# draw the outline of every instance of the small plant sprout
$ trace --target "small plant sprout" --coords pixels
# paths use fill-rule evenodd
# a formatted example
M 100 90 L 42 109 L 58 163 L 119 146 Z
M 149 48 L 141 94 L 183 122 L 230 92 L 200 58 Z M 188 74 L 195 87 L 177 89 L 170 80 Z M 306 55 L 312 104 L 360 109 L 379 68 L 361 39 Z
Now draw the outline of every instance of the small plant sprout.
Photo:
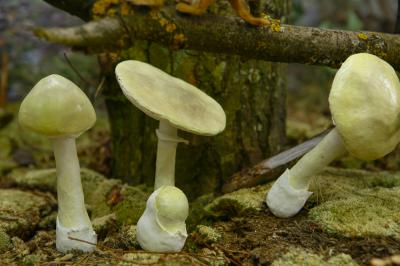
M 187 143 L 187 141 L 177 136 L 177 130 L 179 129 L 199 135 L 210 136 L 215 135 L 223 131 L 225 127 L 226 119 L 225 114 L 222 108 L 216 101 L 200 90 L 182 80 L 173 77 L 149 64 L 138 61 L 130 60 L 119 63 L 116 68 L 116 73 L 117 79 L 125 96 L 138 108 L 152 118 L 159 120 L 159 127 L 156 133 L 158 140 L 156 164 L 155 185 L 155 191 L 149 200 L 147 206 L 150 207 L 150 200 L 157 191 L 164 186 L 175 186 L 175 163 L 177 144 L 181 142 Z M 142 245 L 147 251 L 159 251 L 161 245 L 166 249 L 163 251 L 177 251 L 175 244 L 169 248 L 160 242 L 163 242 L 167 240 L 160 238 L 150 242 L 153 243 L 160 241 L 159 245 Z M 138 224 L 137 231 L 145 230 Z M 175 240 L 175 235 L 170 235 L 171 238 Z
M 350 56 L 341 66 L 334 79 L 329 97 L 329 103 L 334 123 L 336 127 L 329 132 L 319 144 L 299 160 L 291 169 L 287 169 L 278 179 L 271 188 L 266 198 L 267 205 L 274 215 L 284 218 L 292 217 L 298 213 L 312 193 L 308 189 L 313 176 L 320 172 L 332 161 L 348 153 L 355 157 L 365 160 L 374 160 L 382 157 L 394 150 L 400 140 L 400 85 L 399 80 L 393 68 L 383 60 L 371 54 L 361 53 Z
M 188 201 L 184 193 L 179 189 L 173 186 L 163 186 L 152 193 L 147 202 L 146 209 L 137 224 L 137 239 L 141 247 L 145 250 L 156 252 L 179 252 L 184 246 L 187 235 L 185 221 L 188 215 L 189 209 Z
M 21 104 L 19 112 L 19 122 L 21 126 L 48 137 L 52 140 L 57 171 L 57 181 L 58 213 L 56 225 L 56 246 L 58 251 L 65 252 L 72 250 L 80 250 L 86 252 L 94 251 L 97 240 L 97 236 L 93 229 L 84 203 L 84 199 L 80 176 L 80 168 L 76 150 L 75 138 L 93 126 L 96 120 L 96 115 L 93 107 L 86 95 L 73 83 L 64 77 L 53 74 L 42 79 L 37 83 L 25 98 Z

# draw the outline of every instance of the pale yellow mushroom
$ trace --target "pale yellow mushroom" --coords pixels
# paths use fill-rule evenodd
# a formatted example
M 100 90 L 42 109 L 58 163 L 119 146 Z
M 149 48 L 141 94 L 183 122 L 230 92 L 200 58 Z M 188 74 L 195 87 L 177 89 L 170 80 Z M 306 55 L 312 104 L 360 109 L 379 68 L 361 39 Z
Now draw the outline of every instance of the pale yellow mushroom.
M 267 196 L 266 201 L 269 208 L 276 216 L 285 218 L 293 216 L 299 212 L 312 192 L 308 191 L 309 185 L 313 177 L 332 161 L 348 153 L 353 156 L 365 160 L 374 160 L 382 157 L 394 150 L 400 140 L 400 82 L 394 70 L 388 63 L 376 56 L 364 53 L 351 55 L 341 66 L 334 79 L 329 97 L 329 103 L 334 123 L 336 127 L 329 132 L 319 144 L 299 160 L 292 168 L 285 171 L 274 184 Z
M 18 118 L 21 126 L 48 137 L 52 140 L 57 171 L 57 185 L 58 207 L 56 242 L 57 251 L 66 252 L 74 249 L 89 252 L 94 250 L 97 239 L 96 233 L 93 231 L 91 223 L 85 207 L 80 175 L 80 168 L 76 150 L 75 138 L 93 126 L 96 120 L 96 115 L 93 107 L 86 95 L 72 82 L 62 76 L 53 74 L 42 79 L 38 82 L 24 99 L 20 107 Z M 70 239 L 72 238 L 81 240 L 81 241 Z

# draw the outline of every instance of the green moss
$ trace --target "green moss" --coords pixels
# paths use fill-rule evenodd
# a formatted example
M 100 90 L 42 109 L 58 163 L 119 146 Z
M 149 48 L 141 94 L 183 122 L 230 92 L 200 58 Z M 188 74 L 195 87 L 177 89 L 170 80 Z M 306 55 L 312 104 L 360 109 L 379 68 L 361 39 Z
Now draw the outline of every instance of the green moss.
M 114 179 L 107 179 L 102 175 L 94 171 L 87 169 L 81 169 L 81 173 L 82 183 L 84 194 L 86 204 L 90 205 L 91 209 L 91 219 L 104 216 L 111 213 L 111 208 L 107 203 L 107 199 L 110 192 L 115 188 L 121 185 L 121 181 Z
M 299 265 L 312 266 L 354 266 L 358 265 L 350 256 L 342 253 L 332 257 L 327 260 L 320 256 L 302 249 L 295 248 L 287 253 L 277 260 L 273 261 L 272 266 L 295 266 Z
M 116 219 L 119 224 L 123 224 L 127 225 L 136 224 L 143 212 L 144 212 L 147 200 L 151 193 L 140 188 L 140 187 L 125 186 L 121 190 L 122 201 L 113 207 L 112 210 L 116 215 Z
M 106 215 L 111 212 L 110 208 L 107 204 L 107 197 L 113 189 L 121 184 L 121 180 L 111 179 L 107 179 L 102 175 L 89 169 L 83 168 L 81 170 L 81 177 L 85 200 L 85 203 L 90 206 L 92 219 Z M 7 181 L 17 186 L 22 187 L 50 191 L 56 194 L 56 186 L 57 178 L 56 169 L 52 168 L 53 169 L 43 169 L 39 170 L 25 169 L 19 169 L 15 170 L 7 177 Z
M 2 230 L 0 230 L 0 254 L 5 252 L 12 247 L 11 239 L 10 238 L 8 234 Z
M 265 196 L 267 191 L 271 185 L 269 184 L 267 185 L 250 188 L 241 189 L 237 191 L 230 193 L 224 195 L 217 198 L 205 207 L 206 210 L 213 214 L 217 216 L 227 216 L 231 217 L 236 216 L 246 215 L 254 213 L 259 212 L 263 206 L 265 200 Z
M 20 168 L 13 171 L 7 176 L 7 180 L 11 183 L 17 186 L 27 188 L 37 189 L 49 191 L 56 192 L 56 169 L 52 168 L 53 169 L 44 169 L 34 170 L 26 168 Z
M 309 199 L 309 204 L 318 204 L 331 200 L 348 198 L 361 189 L 380 187 L 396 187 L 400 185 L 400 173 L 376 172 L 370 172 L 361 170 L 332 168 L 328 166 L 325 171 L 314 178 L 309 190 L 314 192 L 313 196 Z
M 189 209 L 189 215 L 186 221 L 186 226 L 187 224 L 188 231 L 192 231 L 198 224 L 202 223 L 203 224 L 208 222 L 204 220 L 211 216 L 211 213 L 204 208 L 204 206 L 205 206 L 212 202 L 215 197 L 213 194 L 208 194 L 201 196 L 194 200 L 195 201 L 190 202 Z
M 353 191 L 353 195 L 346 198 L 328 201 L 310 210 L 309 216 L 318 223 L 328 232 L 339 234 L 351 237 L 364 236 L 382 236 L 393 237 L 400 240 L 400 187 L 394 188 L 381 188 L 365 189 Z
M 1 212 L 0 215 L 2 219 L 0 219 L 0 229 L 11 235 L 15 235 L 24 237 L 30 234 L 32 230 L 34 230 L 44 216 L 48 215 L 55 206 L 55 202 L 47 196 L 15 189 L 0 189 L 0 208 Z

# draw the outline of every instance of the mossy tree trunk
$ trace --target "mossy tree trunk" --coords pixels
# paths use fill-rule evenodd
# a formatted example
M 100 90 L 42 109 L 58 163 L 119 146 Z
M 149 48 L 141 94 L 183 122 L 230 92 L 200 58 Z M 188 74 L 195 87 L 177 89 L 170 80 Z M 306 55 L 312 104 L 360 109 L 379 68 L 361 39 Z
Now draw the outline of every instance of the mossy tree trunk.
M 113 151 L 113 176 L 133 184 L 146 183 L 152 185 L 154 181 L 156 146 L 156 137 L 155 133 L 158 123 L 145 115 L 124 98 L 116 82 L 113 71 L 113 62 L 129 59 L 145 61 L 173 75 L 189 82 L 206 92 L 221 104 L 227 114 L 227 126 L 224 132 L 214 137 L 203 137 L 179 131 L 180 136 L 190 141 L 188 145 L 178 144 L 176 167 L 176 185 L 184 190 L 187 194 L 191 198 L 220 189 L 225 179 L 242 168 L 255 163 L 279 150 L 284 141 L 285 131 L 284 121 L 285 115 L 285 83 L 283 75 L 285 68 L 282 64 L 253 60 L 249 60 L 235 56 L 220 55 L 190 51 L 171 51 L 157 44 L 137 40 L 131 48 L 120 53 L 117 60 L 101 61 L 107 79 L 104 93 L 112 129 Z M 264 10 L 275 17 L 285 15 L 290 1 L 260 1 L 259 10 Z M 210 7 L 210 11 L 224 15 L 234 15 L 227 1 L 221 1 Z

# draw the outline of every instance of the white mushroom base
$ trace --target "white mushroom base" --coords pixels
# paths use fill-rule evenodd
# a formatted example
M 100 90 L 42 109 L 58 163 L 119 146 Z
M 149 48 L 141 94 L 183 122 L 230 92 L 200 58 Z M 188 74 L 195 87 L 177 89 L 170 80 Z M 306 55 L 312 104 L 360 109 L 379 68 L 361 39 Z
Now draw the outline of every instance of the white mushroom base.
M 72 228 L 67 228 L 61 225 L 57 217 L 56 228 L 56 247 L 58 251 L 65 253 L 72 250 L 79 250 L 85 252 L 92 252 L 96 249 L 97 237 L 96 233 L 94 232 L 92 228 L 87 227 L 77 228 L 76 229 Z
M 156 197 L 160 190 L 160 188 L 152 193 L 148 200 L 146 205 L 146 209 L 143 214 L 140 218 L 137 224 L 136 231 L 136 236 L 137 240 L 142 248 L 147 251 L 156 252 L 177 252 L 181 251 L 184 246 L 187 236 L 186 228 L 172 232 L 167 231 L 160 223 L 157 217 L 155 205 L 156 203 Z
M 281 218 L 287 218 L 291 217 L 295 215 L 302 209 L 305 204 L 307 200 L 313 193 L 305 189 L 296 189 L 291 186 L 289 182 L 290 175 L 290 171 L 288 168 L 277 180 L 272 187 L 268 193 L 266 198 L 266 202 L 269 208 L 274 215 Z

